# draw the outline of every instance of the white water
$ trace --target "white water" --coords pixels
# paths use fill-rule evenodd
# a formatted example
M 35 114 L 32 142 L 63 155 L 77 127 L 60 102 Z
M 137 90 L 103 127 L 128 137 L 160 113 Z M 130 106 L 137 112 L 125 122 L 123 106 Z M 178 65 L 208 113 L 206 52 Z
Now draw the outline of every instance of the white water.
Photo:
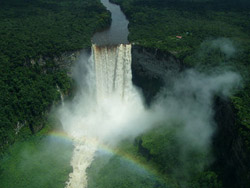
M 69 180 L 66 184 L 66 188 L 86 188 L 87 186 L 87 177 L 86 170 L 94 159 L 94 155 L 97 148 L 97 142 L 94 141 L 89 139 L 83 138 L 81 139 L 75 139 L 74 142 L 74 147 L 73 156 L 71 160 L 71 165 L 73 168 L 73 172 L 69 174 Z
M 87 188 L 87 177 L 86 170 L 90 165 L 93 159 L 95 152 L 98 147 L 98 143 L 105 144 L 110 144 L 115 143 L 129 134 L 137 134 L 138 130 L 136 131 L 134 126 L 140 116 L 145 111 L 139 96 L 132 84 L 131 59 L 131 45 L 122 45 L 110 46 L 92 46 L 92 55 L 88 63 L 95 65 L 87 68 L 88 72 L 86 73 L 86 67 L 82 70 L 77 70 L 82 74 L 87 73 L 87 76 L 82 81 L 78 81 L 80 85 L 80 90 L 78 96 L 69 104 L 65 103 L 60 112 L 60 119 L 66 132 L 73 137 L 75 148 L 73 152 L 73 156 L 71 162 L 74 171 L 69 175 L 69 179 L 65 188 Z M 93 75 L 92 71 L 94 71 L 94 80 Z
M 61 102 L 62 105 L 64 105 L 64 96 L 61 90 L 58 85 L 56 85 L 57 89 L 57 90 L 60 94 Z
M 118 96 L 121 99 L 127 101 L 131 95 L 133 87 L 132 84 L 131 60 L 131 45 L 121 44 L 117 46 L 107 46 L 99 47 L 94 44 L 92 48 L 94 56 L 95 67 L 96 75 L 96 87 L 97 97 L 98 103 L 114 95 Z

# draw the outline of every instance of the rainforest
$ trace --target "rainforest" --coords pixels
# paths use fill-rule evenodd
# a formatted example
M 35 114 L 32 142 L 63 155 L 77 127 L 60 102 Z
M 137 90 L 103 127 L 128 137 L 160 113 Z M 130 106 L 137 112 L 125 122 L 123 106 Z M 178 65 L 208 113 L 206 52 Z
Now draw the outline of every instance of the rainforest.
M 0 0 L 0 162 L 0 188 L 7 188 L 141 188 L 247 188 L 250 184 L 250 38 L 250 3 L 246 0 L 54 0 Z

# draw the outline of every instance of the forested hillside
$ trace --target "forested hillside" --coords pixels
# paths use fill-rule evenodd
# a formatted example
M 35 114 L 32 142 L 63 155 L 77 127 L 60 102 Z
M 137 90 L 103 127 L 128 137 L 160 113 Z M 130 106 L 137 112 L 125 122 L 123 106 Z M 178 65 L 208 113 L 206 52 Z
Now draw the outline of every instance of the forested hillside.
M 240 147 L 242 152 L 238 156 L 244 157 L 245 162 L 250 155 L 250 79 L 249 75 L 250 69 L 250 2 L 243 0 L 239 1 L 229 0 L 209 0 L 205 1 L 201 0 L 194 1 L 184 0 L 175 1 L 169 0 L 162 1 L 150 0 L 111 0 L 115 3 L 120 4 L 130 22 L 129 27 L 130 33 L 129 38 L 130 42 L 147 47 L 152 47 L 171 52 L 183 62 L 186 66 L 195 68 L 198 72 L 207 72 L 232 70 L 241 74 L 242 78 L 242 88 L 231 98 L 233 113 L 231 122 L 232 123 L 235 137 L 224 134 L 225 137 L 221 138 L 221 143 L 228 143 L 228 145 L 221 146 L 228 152 L 222 154 L 224 150 L 217 151 L 224 156 L 224 161 L 228 160 L 226 155 L 231 153 L 236 147 Z M 161 151 L 155 150 L 157 139 L 154 134 L 142 137 L 142 143 L 150 152 L 154 150 L 154 155 L 153 160 L 158 160 L 159 165 L 164 162 L 161 158 Z M 244 177 L 244 182 L 250 182 L 249 164 L 244 163 L 243 168 L 249 169 L 237 176 Z M 228 186 L 235 186 L 228 181 L 229 175 L 225 180 Z M 225 177 L 226 171 L 219 171 L 219 175 Z M 243 145 L 237 146 L 235 143 L 242 140 Z M 231 176 L 232 182 L 235 177 Z M 224 126 L 230 126 L 229 124 Z
M 66 71 L 58 68 L 58 64 L 54 62 L 54 57 L 59 56 L 64 52 L 73 51 L 90 47 L 93 33 L 110 25 L 110 14 L 98 0 L 1 0 L 0 3 L 0 103 L 0 153 L 11 143 L 18 139 L 26 137 L 38 131 L 44 126 L 47 117 L 46 114 L 50 108 L 53 102 L 59 100 L 60 96 L 57 85 L 63 93 L 67 92 L 71 86 L 71 82 L 67 76 Z M 46 63 L 37 63 L 41 60 Z
M 172 75 L 177 74 L 187 68 L 191 68 L 203 75 L 218 72 L 232 71 L 240 74 L 242 78 L 241 85 L 230 99 L 217 96 L 213 97 L 213 104 L 209 103 L 215 123 L 216 131 L 212 140 L 208 147 L 197 148 L 183 138 L 188 131 L 178 134 L 182 130 L 184 125 L 181 119 L 182 113 L 178 111 L 172 119 L 157 124 L 151 129 L 131 140 L 122 140 L 115 149 L 107 152 L 97 151 L 92 165 L 87 169 L 88 177 L 88 187 L 118 188 L 130 188 L 134 187 L 149 188 L 155 187 L 162 188 L 168 187 L 177 188 L 183 187 L 194 188 L 246 188 L 250 183 L 250 61 L 250 3 L 246 0 L 109 0 L 113 2 L 119 4 L 129 20 L 129 41 L 134 44 L 131 55 L 138 47 L 136 54 L 140 51 L 153 57 L 158 56 L 159 62 L 154 59 L 142 59 L 144 65 L 149 63 L 149 69 L 153 69 L 149 62 L 170 64 L 170 59 L 179 69 Z M 0 0 L 0 153 L 0 187 L 63 187 L 72 169 L 69 161 L 72 155 L 73 146 L 65 134 L 44 136 L 49 132 L 46 128 L 50 127 L 48 119 L 48 113 L 52 106 L 60 100 L 60 92 L 67 95 L 73 90 L 74 84 L 58 61 L 59 57 L 63 54 L 89 48 L 91 44 L 91 38 L 96 31 L 104 29 L 111 23 L 110 14 L 98 0 Z M 157 75 L 148 76 L 143 67 L 135 64 L 136 58 L 132 58 L 132 67 L 137 66 L 137 77 L 133 72 L 133 79 L 144 84 L 148 93 L 146 100 L 151 100 L 163 84 L 158 79 Z M 190 90 L 182 89 L 174 98 L 182 98 L 180 107 L 185 108 L 185 92 Z M 190 106 L 196 106 L 195 99 L 199 102 L 199 94 L 203 95 L 204 91 L 197 94 L 191 91 L 188 95 L 193 99 Z M 192 119 L 199 115 L 199 111 L 189 112 Z M 179 81 L 188 88 L 188 80 Z M 194 142 L 199 144 L 198 135 Z M 170 92 L 168 97 L 175 94 Z

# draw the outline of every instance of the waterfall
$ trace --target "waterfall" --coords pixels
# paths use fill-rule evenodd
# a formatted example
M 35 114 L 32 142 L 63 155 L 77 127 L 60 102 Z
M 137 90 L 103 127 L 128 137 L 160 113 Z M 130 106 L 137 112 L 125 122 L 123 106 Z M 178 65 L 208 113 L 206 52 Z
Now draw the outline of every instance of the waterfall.
M 132 90 L 132 83 L 131 60 L 131 44 L 121 44 L 114 46 L 101 46 L 101 47 L 94 45 L 92 47 L 92 51 L 95 65 L 96 81 L 96 90 L 97 100 L 99 102 L 115 95 L 124 100 L 128 100 L 129 97 Z
M 134 124 L 137 118 L 144 110 L 141 98 L 132 84 L 131 59 L 131 46 L 128 42 L 128 21 L 118 5 L 110 3 L 109 0 L 101 0 L 101 3 L 111 12 L 112 20 L 111 26 L 107 29 L 94 35 L 92 39 L 92 55 L 88 62 L 85 61 L 86 59 L 79 63 L 73 75 L 78 87 L 77 94 L 71 102 L 64 103 L 57 113 L 64 129 L 69 135 L 73 137 L 74 147 L 73 156 L 71 162 L 74 171 L 69 175 L 69 179 L 66 183 L 66 188 L 87 188 L 87 177 L 86 170 L 90 165 L 94 157 L 95 152 L 98 148 L 98 144 L 110 144 L 124 138 L 127 133 L 136 134 L 140 129 L 134 130 Z
M 87 68 L 88 72 L 84 80 L 79 80 L 80 88 L 83 88 L 74 104 L 74 110 L 70 107 L 64 106 L 64 110 L 61 115 L 61 122 L 63 123 L 64 129 L 73 137 L 74 147 L 73 156 L 71 162 L 74 171 L 69 176 L 69 180 L 66 184 L 66 188 L 87 188 L 87 177 L 86 170 L 90 165 L 94 157 L 95 152 L 98 148 L 98 143 L 102 144 L 111 138 L 116 139 L 121 137 L 128 124 L 126 121 L 130 120 L 131 117 L 142 110 L 142 104 L 138 95 L 132 84 L 131 59 L 131 44 L 124 44 L 109 46 L 99 46 L 92 44 L 92 55 L 88 62 L 94 66 L 91 65 Z M 128 116 L 135 108 L 136 110 L 132 115 Z M 93 100 L 93 93 L 96 97 L 96 101 Z M 83 70 L 77 70 L 83 73 Z
M 61 102 L 62 105 L 64 105 L 64 96 L 61 90 L 58 85 L 56 85 L 57 89 L 57 90 L 60 94 Z

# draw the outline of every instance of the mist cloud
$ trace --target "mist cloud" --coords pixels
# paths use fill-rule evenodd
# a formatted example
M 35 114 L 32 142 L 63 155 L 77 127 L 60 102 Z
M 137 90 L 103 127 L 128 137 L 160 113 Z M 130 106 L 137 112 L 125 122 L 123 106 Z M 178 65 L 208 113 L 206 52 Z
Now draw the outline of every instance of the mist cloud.
M 160 117 L 157 119 L 161 119 L 167 121 L 171 121 L 175 120 L 181 123 L 182 127 L 178 133 L 183 142 L 187 142 L 191 145 L 200 148 L 202 148 L 209 145 L 211 136 L 214 130 L 213 111 L 213 102 L 215 95 L 224 97 L 229 96 L 235 87 L 239 85 L 241 79 L 239 75 L 233 72 L 227 72 L 216 75 L 210 75 L 199 73 L 194 70 L 189 70 L 180 74 L 176 80 L 175 79 L 172 88 L 165 88 L 159 95 L 153 107 L 153 111 L 154 115 Z
M 86 136 L 89 137 L 94 137 L 105 142 L 114 144 L 127 137 L 135 137 L 158 123 L 175 119 L 181 122 L 184 126 L 180 133 L 182 139 L 187 140 L 198 147 L 203 147 L 208 143 L 213 131 L 213 99 L 214 95 L 229 96 L 232 90 L 240 81 L 240 76 L 232 72 L 227 72 L 214 75 L 212 74 L 208 75 L 196 72 L 195 70 L 189 70 L 176 76 L 172 81 L 171 87 L 163 89 L 158 95 L 158 97 L 150 109 L 146 109 L 141 96 L 137 91 L 132 100 L 124 102 L 114 94 L 98 105 L 95 99 L 95 90 L 93 66 L 91 61 L 87 59 L 88 55 L 85 54 L 74 69 L 74 77 L 78 86 L 78 92 L 73 100 L 65 103 L 65 105 L 58 110 L 58 116 L 66 132 L 78 137 Z
M 116 146 L 121 141 L 128 138 L 132 139 L 143 133 L 159 126 L 163 126 L 170 129 L 175 128 L 174 136 L 177 140 L 178 144 L 178 159 L 182 165 L 181 167 L 174 167 L 173 172 L 174 176 L 183 178 L 183 184 L 191 176 L 189 168 L 199 173 L 210 163 L 212 159 L 209 154 L 211 149 L 211 139 L 216 129 L 216 125 L 214 121 L 214 115 L 213 104 L 216 96 L 225 97 L 229 97 L 240 84 L 241 78 L 239 74 L 231 71 L 211 71 L 208 73 L 201 73 L 194 69 L 190 69 L 182 72 L 177 72 L 173 75 L 167 71 L 164 80 L 168 80 L 167 85 L 160 91 L 150 107 L 146 107 L 143 102 L 143 97 L 134 87 L 131 91 L 129 100 L 121 100 L 121 97 L 115 93 L 105 97 L 105 100 L 98 101 L 96 95 L 96 90 L 94 64 L 92 58 L 88 53 L 84 53 L 73 69 L 73 76 L 77 85 L 77 93 L 73 99 L 65 102 L 57 111 L 57 116 L 66 132 L 76 139 L 87 138 L 98 140 L 99 143 L 111 146 Z M 232 44 L 227 40 L 218 39 L 209 43 L 210 48 L 220 50 L 228 56 L 232 56 L 236 51 Z M 193 163 L 190 162 L 190 153 L 195 152 L 204 156 Z M 82 148 L 76 142 L 76 147 Z M 75 164 L 77 169 L 78 163 Z M 171 79 L 167 78 L 171 75 Z
M 129 101 L 124 101 L 114 93 L 107 97 L 100 104 L 96 99 L 95 76 L 93 62 L 89 59 L 87 54 L 83 54 L 83 56 L 73 69 L 74 77 L 78 86 L 78 92 L 72 101 L 65 102 L 63 106 L 58 111 L 58 116 L 66 132 L 67 132 L 74 137 L 92 137 L 109 144 L 114 144 L 127 137 L 132 136 L 134 137 L 141 133 L 145 130 L 148 129 L 151 123 L 147 121 L 148 112 L 144 106 L 140 95 L 134 87 Z
M 231 40 L 226 38 L 220 38 L 218 39 L 212 40 L 211 43 L 212 44 L 211 47 L 214 48 L 219 48 L 222 53 L 223 53 L 229 58 L 235 55 L 236 51 L 236 49 Z

